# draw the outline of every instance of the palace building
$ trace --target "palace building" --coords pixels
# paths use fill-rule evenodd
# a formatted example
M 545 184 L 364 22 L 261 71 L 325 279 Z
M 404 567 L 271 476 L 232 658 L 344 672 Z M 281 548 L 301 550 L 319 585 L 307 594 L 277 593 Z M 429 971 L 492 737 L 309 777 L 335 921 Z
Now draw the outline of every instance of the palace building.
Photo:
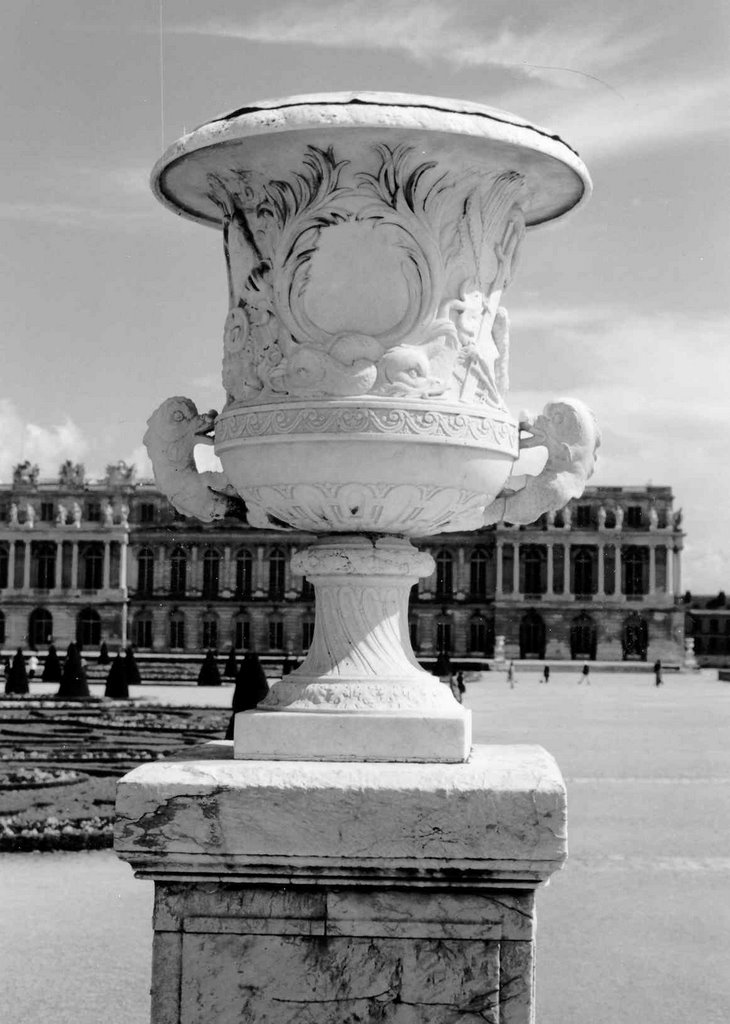
M 138 650 L 159 653 L 200 653 L 207 649 L 253 649 L 262 654 L 300 657 L 310 645 L 314 624 L 313 586 L 290 570 L 290 555 L 315 539 L 305 533 L 255 530 L 235 520 L 206 525 L 179 516 L 151 481 L 136 480 L 134 469 L 122 463 L 109 467 L 103 481 L 87 481 L 83 467 L 66 462 L 55 481 L 39 480 L 37 468 L 25 463 L 15 467 L 12 484 L 0 485 L 0 647 L 63 645 L 76 638 L 86 647 L 132 643 Z M 681 513 L 674 513 L 670 487 L 591 487 L 561 512 L 526 527 L 498 526 L 471 533 L 450 533 L 419 540 L 418 546 L 434 555 L 436 572 L 413 588 L 409 617 L 411 640 L 418 657 L 428 662 L 444 651 L 455 661 L 478 662 L 493 658 L 498 637 L 507 658 L 680 661 L 684 642 L 684 608 L 681 602 Z

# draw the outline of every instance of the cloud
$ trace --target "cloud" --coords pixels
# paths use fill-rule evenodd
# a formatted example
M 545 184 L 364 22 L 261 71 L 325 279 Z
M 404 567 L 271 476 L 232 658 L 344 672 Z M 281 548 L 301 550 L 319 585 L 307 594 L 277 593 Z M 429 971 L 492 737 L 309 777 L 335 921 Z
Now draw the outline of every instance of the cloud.
M 39 465 L 41 476 L 55 476 L 60 465 L 68 458 L 75 462 L 83 461 L 89 450 L 89 444 L 79 427 L 68 417 L 60 424 L 47 427 L 28 422 L 23 419 L 12 402 L 4 398 L 0 402 L 0 437 L 2 441 L 0 452 L 0 480 L 11 481 L 13 465 L 26 460 Z

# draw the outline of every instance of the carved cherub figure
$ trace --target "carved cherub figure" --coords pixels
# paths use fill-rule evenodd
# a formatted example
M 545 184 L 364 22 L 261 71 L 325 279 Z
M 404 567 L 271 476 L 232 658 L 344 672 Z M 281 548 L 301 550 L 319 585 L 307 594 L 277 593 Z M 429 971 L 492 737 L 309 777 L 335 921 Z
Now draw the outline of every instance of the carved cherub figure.
M 564 508 L 571 499 L 579 497 L 594 470 L 597 450 L 600 445 L 600 432 L 592 412 L 580 401 L 573 399 L 560 399 L 548 404 L 537 418 L 526 416 L 519 427 L 532 436 L 521 442 L 522 449 L 543 446 L 547 448 L 548 458 L 542 471 L 538 475 L 526 477 L 522 488 L 503 491 L 485 511 L 484 524 L 488 525 L 505 520 L 513 524 L 526 525 L 534 522 L 545 512 Z
M 28 529 L 33 529 L 35 524 L 36 514 L 34 506 L 29 502 L 26 506 L 25 524 Z
M 214 444 L 211 435 L 217 414 L 214 410 L 200 415 L 193 401 L 177 395 L 164 401 L 148 420 L 147 429 L 143 440 L 151 460 L 156 482 L 171 503 L 181 514 L 195 517 L 206 523 L 233 514 L 237 497 L 225 474 L 221 472 L 199 472 L 195 464 L 194 451 L 196 444 Z
M 63 504 L 59 503 L 56 517 L 56 521 L 58 525 L 66 525 L 68 517 L 68 510 Z
M 9 525 L 16 526 L 18 525 L 18 508 L 17 504 L 13 502 L 9 508 L 9 520 L 8 518 Z
M 105 526 L 112 526 L 114 521 L 114 510 L 113 506 L 108 498 L 103 507 L 104 523 Z
M 74 502 L 72 506 L 72 515 L 74 526 L 79 530 L 81 526 L 82 516 L 82 510 L 80 505 L 78 502 Z

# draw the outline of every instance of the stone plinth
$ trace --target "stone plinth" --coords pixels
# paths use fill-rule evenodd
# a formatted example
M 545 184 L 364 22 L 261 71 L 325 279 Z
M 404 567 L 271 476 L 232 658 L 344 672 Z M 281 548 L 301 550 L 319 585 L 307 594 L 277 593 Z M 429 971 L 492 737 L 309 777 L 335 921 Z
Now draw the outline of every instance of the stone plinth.
M 566 807 L 563 781 L 554 760 L 538 746 L 475 747 L 467 764 L 402 764 L 233 761 L 230 744 L 219 743 L 191 752 L 189 760 L 144 765 L 119 782 L 116 850 L 140 875 L 156 880 L 152 1024 L 200 1024 L 249 1021 L 330 1024 L 375 1020 L 397 1024 L 492 1022 L 526 1024 L 533 1021 L 534 889 L 562 865 L 566 855 Z

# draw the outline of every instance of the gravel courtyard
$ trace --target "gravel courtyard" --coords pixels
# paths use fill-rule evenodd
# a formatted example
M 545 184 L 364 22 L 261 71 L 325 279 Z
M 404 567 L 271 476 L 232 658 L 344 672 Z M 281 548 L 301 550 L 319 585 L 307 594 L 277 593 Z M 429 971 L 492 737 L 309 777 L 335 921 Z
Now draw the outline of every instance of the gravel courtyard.
M 730 684 L 718 682 L 714 670 L 692 675 L 667 674 L 665 686 L 656 690 L 651 673 L 592 673 L 591 686 L 578 685 L 578 669 L 554 671 L 548 686 L 539 683 L 539 673 L 520 668 L 514 690 L 508 687 L 503 673 L 489 673 L 468 684 L 466 703 L 474 712 L 476 743 L 540 743 L 554 754 L 568 782 L 570 818 L 570 861 L 538 896 L 538 1024 L 687 1024 L 725 1024 L 730 1017 L 730 899 Z M 0 958 L 3 964 L 3 1000 L 16 1024 L 52 1020 L 58 1024 L 96 1024 L 103 1019 L 138 1024 L 148 1021 L 151 884 L 134 880 L 129 868 L 107 851 L 72 854 L 8 854 L 0 857 Z M 203 688 L 165 687 L 163 692 L 142 687 L 143 695 L 183 703 L 204 695 Z M 231 688 L 208 692 L 211 702 L 223 707 L 230 700 Z

